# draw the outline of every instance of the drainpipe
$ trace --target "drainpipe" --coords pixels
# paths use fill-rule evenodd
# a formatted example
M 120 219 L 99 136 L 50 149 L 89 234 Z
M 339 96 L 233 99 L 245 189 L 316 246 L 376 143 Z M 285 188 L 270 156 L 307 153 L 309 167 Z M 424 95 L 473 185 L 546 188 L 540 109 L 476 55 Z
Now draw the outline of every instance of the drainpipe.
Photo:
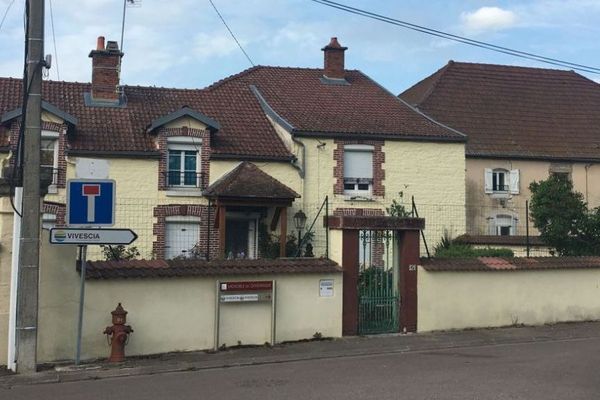
M 589 200 L 588 197 L 588 173 L 589 169 L 593 164 L 589 163 L 591 164 L 586 164 L 584 168 L 585 168 L 585 200 L 587 204 Z M 588 203 L 588 207 L 589 209 L 589 205 Z
M 306 148 L 303 142 L 295 138 L 292 133 L 291 137 L 293 142 L 298 145 L 301 149 L 301 165 L 299 165 L 297 161 L 292 161 L 292 166 L 298 170 L 299 175 L 301 179 L 302 191 L 301 195 L 302 195 L 303 208 L 306 208 L 305 184 L 305 168 Z

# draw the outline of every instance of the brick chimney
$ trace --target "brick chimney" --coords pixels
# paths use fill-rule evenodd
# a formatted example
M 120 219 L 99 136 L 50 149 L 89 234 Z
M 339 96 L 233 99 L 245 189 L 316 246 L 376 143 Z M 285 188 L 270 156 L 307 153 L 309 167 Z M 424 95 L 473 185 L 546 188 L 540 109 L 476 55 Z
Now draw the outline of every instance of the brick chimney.
M 120 81 L 120 65 L 123 54 L 119 49 L 117 41 L 108 41 L 105 47 L 105 38 L 101 35 L 97 40 L 97 48 L 91 51 L 89 55 L 92 59 L 92 83 L 91 98 L 92 102 L 107 103 L 113 103 L 118 104 L 120 101 L 119 85 Z
M 345 79 L 344 58 L 344 53 L 347 49 L 347 47 L 343 47 L 338 43 L 337 37 L 332 37 L 330 43 L 321 49 L 324 53 L 324 77 L 332 79 Z

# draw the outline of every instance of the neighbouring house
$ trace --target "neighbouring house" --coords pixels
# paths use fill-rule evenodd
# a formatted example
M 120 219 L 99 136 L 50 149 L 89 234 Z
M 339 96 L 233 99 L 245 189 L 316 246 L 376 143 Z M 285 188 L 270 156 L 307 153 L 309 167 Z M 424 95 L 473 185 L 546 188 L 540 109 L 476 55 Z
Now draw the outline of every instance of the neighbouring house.
M 583 194 L 590 207 L 600 206 L 600 186 L 594 184 L 600 176 L 600 86 L 591 80 L 572 71 L 456 62 L 450 61 L 447 65 L 400 94 L 400 98 L 436 120 L 469 135 L 466 150 L 466 186 L 467 232 L 474 244 L 500 244 L 496 239 L 486 240 L 485 236 L 515 236 L 502 242 L 514 246 L 524 243 L 526 219 L 525 203 L 530 197 L 529 186 L 531 182 L 545 179 L 551 174 L 563 174 L 573 181 L 575 189 Z
M 392 201 L 414 197 L 418 203 L 437 204 L 444 202 L 465 204 L 465 135 L 426 116 L 358 70 L 345 69 L 345 50 L 334 37 L 323 49 L 325 66 L 318 68 L 253 67 L 201 89 L 176 89 L 123 85 L 119 73 L 123 56 L 116 43 L 99 38 L 96 49 L 90 51 L 92 83 L 44 81 L 43 86 L 42 164 L 55 172 L 43 206 L 43 224 L 46 228 L 65 225 L 66 180 L 90 175 L 92 165 L 116 181 L 116 226 L 131 228 L 139 235 L 136 245 L 142 260 L 128 263 L 105 262 L 99 248 L 88 251 L 97 275 L 89 278 L 102 280 L 97 293 L 136 293 L 146 297 L 145 285 L 164 300 L 175 301 L 186 293 L 202 293 L 204 301 L 214 301 L 214 284 L 208 284 L 206 293 L 195 284 L 153 284 L 173 275 L 193 280 L 206 275 L 213 279 L 238 271 L 241 275 L 272 277 L 281 268 L 282 273 L 313 273 L 318 285 L 321 278 L 336 279 L 333 290 L 335 301 L 320 318 L 330 325 L 313 328 L 315 305 L 300 306 L 298 321 L 304 321 L 305 330 L 290 333 L 285 340 L 304 338 L 317 331 L 330 336 L 341 335 L 341 280 L 337 279 L 344 256 L 339 247 L 333 248 L 323 224 L 327 213 L 345 229 L 349 220 L 384 216 Z M 20 122 L 21 79 L 0 78 L 0 149 L 5 167 L 14 161 Z M 362 269 L 369 263 L 381 268 L 384 259 L 397 265 L 400 255 L 390 255 L 398 237 L 374 233 L 378 226 L 362 235 L 354 247 Z M 449 215 L 441 211 L 432 217 L 462 233 L 465 228 L 465 215 Z M 299 264 L 283 260 L 280 264 L 252 259 L 305 255 L 316 256 Z M 201 343 L 190 337 L 185 349 L 203 348 L 213 339 L 203 333 Z M 0 260 L 1 276 L 8 276 L 10 257 L 6 251 Z M 131 316 L 153 311 L 140 309 L 145 302 L 135 298 Z M 96 331 L 91 329 L 83 341 L 100 347 Z M 2 233 L 3 250 L 11 248 L 8 224 Z M 293 249 L 301 237 L 313 247 L 299 252 Z M 318 296 L 312 283 L 302 284 L 303 293 Z M 424 229 L 432 243 L 441 236 L 441 231 Z M 288 292 L 287 299 L 291 305 L 305 297 Z M 6 281 L 0 281 L 0 299 L 10 290 Z M 160 279 L 158 281 L 113 281 L 120 278 Z M 297 223 L 306 216 L 304 230 L 297 233 Z M 177 321 L 188 322 L 182 305 Z M 91 309 L 102 319 L 108 310 Z M 2 212 L 11 213 L 10 204 L 5 200 Z M 147 345 L 139 354 L 150 352 L 152 340 Z M 170 309 L 177 308 L 158 304 L 154 307 Z M 334 263 L 322 261 L 328 254 Z M 257 343 L 265 343 L 259 331 Z M 7 314 L 0 314 L 1 327 Z M 59 286 L 64 280 L 49 280 Z M 43 286 L 52 293 L 52 283 Z M 166 286 L 171 292 L 158 293 Z M 160 351 L 178 350 L 168 346 Z M 410 245 L 419 247 L 418 239 Z

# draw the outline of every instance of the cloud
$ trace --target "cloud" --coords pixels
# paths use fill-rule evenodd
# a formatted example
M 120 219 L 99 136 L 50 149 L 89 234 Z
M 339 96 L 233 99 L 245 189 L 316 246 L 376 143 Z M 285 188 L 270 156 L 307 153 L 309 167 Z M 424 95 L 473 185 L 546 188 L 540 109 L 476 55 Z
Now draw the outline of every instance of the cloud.
M 510 28 L 516 25 L 518 21 L 517 15 L 512 11 L 502 9 L 498 7 L 482 7 L 472 12 L 464 12 L 461 14 L 461 18 L 464 30 L 473 33 L 480 33 L 488 31 L 496 31 Z

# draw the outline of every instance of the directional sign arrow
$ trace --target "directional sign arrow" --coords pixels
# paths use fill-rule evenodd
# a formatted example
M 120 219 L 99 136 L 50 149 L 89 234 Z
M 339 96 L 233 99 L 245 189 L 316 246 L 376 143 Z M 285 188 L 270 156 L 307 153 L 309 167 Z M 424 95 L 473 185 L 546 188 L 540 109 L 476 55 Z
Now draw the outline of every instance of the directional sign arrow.
M 92 228 L 52 228 L 50 231 L 50 243 L 55 244 L 91 245 L 125 245 L 130 244 L 138 238 L 137 234 L 130 229 L 114 229 Z

